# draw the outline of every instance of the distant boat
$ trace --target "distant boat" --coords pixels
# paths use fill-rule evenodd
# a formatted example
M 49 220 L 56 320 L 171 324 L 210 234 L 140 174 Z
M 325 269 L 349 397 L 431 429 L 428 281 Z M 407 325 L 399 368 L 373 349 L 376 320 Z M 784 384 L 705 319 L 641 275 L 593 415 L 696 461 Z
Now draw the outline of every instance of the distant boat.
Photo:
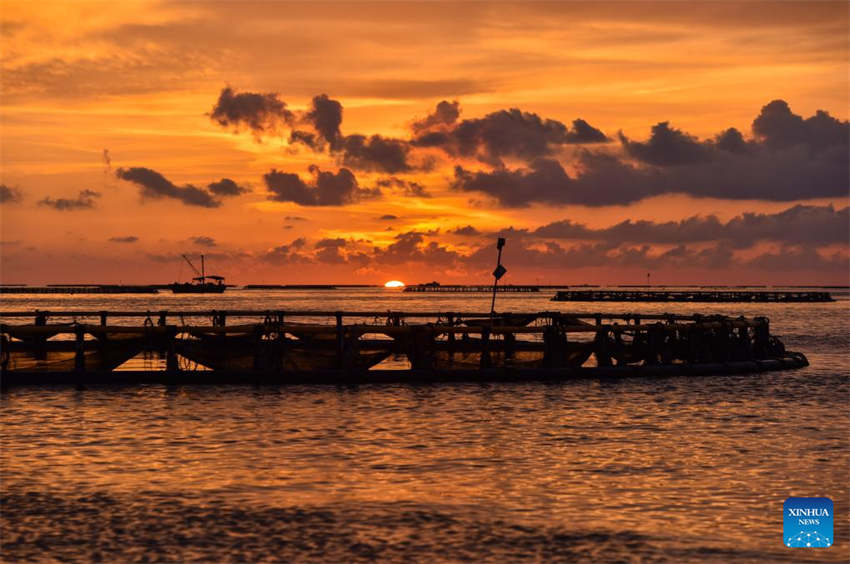
M 224 277 L 215 275 L 206 275 L 205 270 L 204 255 L 200 255 L 201 261 L 201 270 L 199 271 L 185 254 L 182 256 L 198 276 L 194 277 L 192 282 L 182 283 L 176 282 L 168 286 L 173 292 L 182 294 L 187 293 L 223 293 L 226 288 L 224 281 Z

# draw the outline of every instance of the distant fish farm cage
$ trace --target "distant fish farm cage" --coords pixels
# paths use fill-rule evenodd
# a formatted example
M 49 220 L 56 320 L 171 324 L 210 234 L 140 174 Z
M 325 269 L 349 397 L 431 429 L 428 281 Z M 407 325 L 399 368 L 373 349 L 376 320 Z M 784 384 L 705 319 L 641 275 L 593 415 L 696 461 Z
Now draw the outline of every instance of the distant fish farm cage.
M 334 290 L 338 287 L 334 285 L 308 284 L 282 285 L 276 284 L 250 284 L 242 287 L 243 290 Z
M 406 286 L 403 291 L 408 292 L 447 293 L 490 293 L 494 291 L 501 293 L 525 293 L 540 292 L 540 286 L 504 285 L 499 286 L 487 285 L 444 285 L 421 284 Z
M 835 301 L 829 292 L 773 291 L 657 291 L 585 290 L 563 290 L 556 293 L 551 301 L 574 302 L 683 302 L 706 303 L 714 302 L 757 303 L 822 302 L 830 302 Z
M 504 381 L 563 380 L 574 378 L 670 375 L 713 375 L 799 368 L 808 364 L 804 354 L 786 351 L 781 341 L 771 334 L 768 318 L 685 315 L 592 314 L 555 312 L 513 313 L 270 311 L 70 311 L 0 312 L 0 319 L 25 323 L 0 323 L 0 382 L 4 386 L 59 384 L 77 385 L 130 383 L 197 384 L 327 384 L 344 385 L 373 382 Z M 115 370 L 141 353 L 163 359 L 165 370 Z M 409 368 L 394 370 L 380 364 L 391 357 L 406 357 Z
M 159 287 L 151 285 L 51 285 L 40 287 L 20 285 L 10 286 L 0 286 L 0 294 L 153 294 L 158 293 Z

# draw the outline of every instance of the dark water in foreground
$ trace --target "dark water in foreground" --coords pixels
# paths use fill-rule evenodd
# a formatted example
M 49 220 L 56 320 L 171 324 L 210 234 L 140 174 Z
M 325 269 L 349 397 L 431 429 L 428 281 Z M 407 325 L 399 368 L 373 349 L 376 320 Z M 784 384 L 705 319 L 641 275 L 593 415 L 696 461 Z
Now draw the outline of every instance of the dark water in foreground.
M 806 353 L 812 365 L 802 370 L 744 376 L 649 378 L 540 384 L 256 388 L 146 386 L 87 389 L 12 389 L 2 396 L 2 538 L 2 556 L 7 561 L 52 559 L 87 560 L 319 561 L 382 560 L 457 561 L 575 560 L 662 561 L 847 561 L 850 490 L 850 321 L 847 296 L 832 304 L 697 304 L 576 304 L 547 302 L 549 294 L 499 297 L 505 310 L 662 311 L 768 315 L 789 349 Z M 2 309 L 220 308 L 487 310 L 487 296 L 413 296 L 371 289 L 341 292 L 232 292 L 216 297 L 43 296 L 2 300 Z M 788 549 L 782 545 L 782 502 L 791 496 L 826 496 L 835 500 L 837 540 L 830 549 Z

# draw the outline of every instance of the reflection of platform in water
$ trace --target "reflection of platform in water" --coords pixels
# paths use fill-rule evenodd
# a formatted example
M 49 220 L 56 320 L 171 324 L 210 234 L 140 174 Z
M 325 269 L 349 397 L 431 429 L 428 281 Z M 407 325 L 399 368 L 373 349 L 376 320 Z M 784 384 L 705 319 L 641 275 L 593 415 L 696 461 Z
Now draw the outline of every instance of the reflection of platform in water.
M 341 382 L 474 379 L 560 379 L 591 375 L 686 374 L 753 372 L 801 367 L 808 363 L 801 353 L 787 353 L 779 339 L 770 335 L 768 319 L 693 315 L 590 314 L 555 312 L 486 314 L 433 312 L 217 311 L 144 312 L 0 312 L 3 318 L 35 317 L 35 324 L 1 324 L 3 384 L 108 381 L 113 370 L 136 381 L 204 382 L 204 376 L 191 374 L 208 369 L 208 382 Z M 143 326 L 108 325 L 109 319 L 128 319 L 146 317 Z M 91 317 L 99 318 L 100 325 L 61 322 L 71 315 L 78 321 Z M 213 323 L 201 324 L 202 317 Z M 179 318 L 180 325 L 168 323 Z

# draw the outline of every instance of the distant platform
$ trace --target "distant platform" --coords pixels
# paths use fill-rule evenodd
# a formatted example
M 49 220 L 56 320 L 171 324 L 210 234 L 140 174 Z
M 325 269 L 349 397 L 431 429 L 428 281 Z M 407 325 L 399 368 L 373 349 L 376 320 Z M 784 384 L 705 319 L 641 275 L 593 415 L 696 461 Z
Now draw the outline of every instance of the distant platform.
M 158 293 L 159 286 L 147 285 L 143 286 L 133 285 L 50 285 L 41 287 L 16 285 L 14 286 L 0 286 L 0 294 L 154 294 Z
M 288 285 L 266 284 L 250 284 L 242 287 L 243 290 L 333 290 L 337 289 L 337 285 L 306 284 L 300 285 Z
M 350 289 L 364 288 L 383 287 L 383 285 L 361 284 L 334 284 L 330 285 L 324 284 L 249 284 L 243 286 L 241 290 L 327 290 Z
M 493 286 L 469 285 L 438 285 L 423 284 L 419 285 L 413 285 L 405 287 L 404 292 L 450 293 L 484 293 L 493 292 Z M 501 293 L 523 293 L 540 292 L 540 286 L 525 286 L 503 285 L 496 287 L 496 292 Z
M 640 291 L 632 290 L 628 291 L 614 290 L 565 290 L 557 292 L 551 301 L 576 302 L 661 302 L 726 303 L 781 303 L 804 302 L 831 302 L 835 301 L 828 292 L 766 291 Z

